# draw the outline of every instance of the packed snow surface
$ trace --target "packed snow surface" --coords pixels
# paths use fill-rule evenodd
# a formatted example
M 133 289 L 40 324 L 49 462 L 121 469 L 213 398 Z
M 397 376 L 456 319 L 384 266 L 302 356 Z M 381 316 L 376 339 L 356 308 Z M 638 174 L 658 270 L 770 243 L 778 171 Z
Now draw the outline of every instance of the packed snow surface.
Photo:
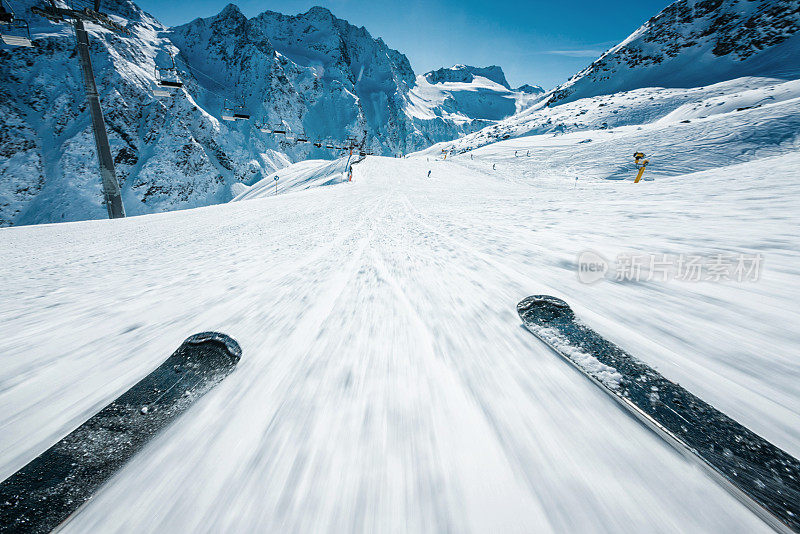
M 782 133 L 794 116 L 783 102 L 684 123 L 668 120 L 643 126 L 510 139 L 440 160 L 429 153 L 402 159 L 370 157 L 354 167 L 354 180 L 222 205 L 111 221 L 94 221 L 0 229 L 0 355 L 0 477 L 6 478 L 152 370 L 192 333 L 215 329 L 236 338 L 244 352 L 237 369 L 123 468 L 68 525 L 64 532 L 764 532 L 768 527 L 700 470 L 618 408 L 608 396 L 520 326 L 515 304 L 530 294 L 550 294 L 566 300 L 582 320 L 637 357 L 793 455 L 800 456 L 800 310 L 800 226 L 797 130 L 775 142 L 736 126 L 746 115 Z M 576 257 L 588 249 L 612 261 L 619 254 L 762 254 L 758 281 L 615 280 L 613 273 L 591 285 L 578 281 Z M 633 184 L 632 152 L 638 148 L 650 156 L 656 180 Z M 322 172 L 312 164 L 304 175 L 297 168 L 296 183 Z M 704 130 L 715 142 L 698 143 Z
M 352 162 L 358 161 L 358 156 L 351 157 L 349 156 L 332 161 L 326 160 L 308 160 L 291 165 L 270 175 L 249 187 L 242 184 L 241 191 L 233 201 L 246 200 L 316 187 L 341 183 L 347 180 L 347 170 Z

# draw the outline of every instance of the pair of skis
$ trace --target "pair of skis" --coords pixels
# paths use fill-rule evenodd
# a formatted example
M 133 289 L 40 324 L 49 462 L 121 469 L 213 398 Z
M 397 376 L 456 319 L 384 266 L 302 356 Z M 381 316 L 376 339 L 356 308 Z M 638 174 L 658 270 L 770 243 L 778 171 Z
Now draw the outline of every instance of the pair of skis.
M 91 418 L 0 484 L 0 533 L 48 533 L 63 523 L 152 438 L 231 372 L 242 355 L 239 345 L 230 337 L 214 332 L 205 332 L 190 337 L 160 366 Z
M 518 304 L 517 309 L 525 327 L 558 354 L 589 378 L 623 407 L 687 457 L 697 461 L 706 471 L 778 532 L 800 532 L 800 462 L 621 349 L 578 320 L 568 304 L 554 296 L 530 296 Z M 191 336 L 165 362 L 106 407 L 35 459 L 0 484 L 0 533 L 47 533 L 62 524 L 152 438 L 231 372 L 241 357 L 241 349 L 234 340 L 222 334 L 209 332 Z

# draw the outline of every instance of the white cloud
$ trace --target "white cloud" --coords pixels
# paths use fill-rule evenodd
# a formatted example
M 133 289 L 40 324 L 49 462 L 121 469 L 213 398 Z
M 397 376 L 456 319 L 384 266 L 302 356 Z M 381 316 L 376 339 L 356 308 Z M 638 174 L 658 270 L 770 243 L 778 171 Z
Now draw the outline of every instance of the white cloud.
M 555 55 L 559 55 L 568 57 L 583 58 L 597 58 L 618 42 L 616 41 L 608 41 L 606 42 L 597 43 L 586 45 L 584 48 L 568 49 L 548 50 L 541 52 L 542 54 Z
M 541 52 L 545 54 L 556 55 L 560 55 L 570 57 L 592 57 L 592 58 L 600 56 L 606 49 L 577 49 L 575 50 L 552 50 Z

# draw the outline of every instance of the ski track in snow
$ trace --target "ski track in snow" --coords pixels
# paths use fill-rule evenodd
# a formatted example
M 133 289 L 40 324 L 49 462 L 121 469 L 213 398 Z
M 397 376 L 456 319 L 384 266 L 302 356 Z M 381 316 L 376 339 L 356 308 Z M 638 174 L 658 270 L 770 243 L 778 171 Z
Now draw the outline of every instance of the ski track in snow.
M 509 155 L 517 148 L 552 154 L 581 138 L 539 136 L 507 141 L 447 160 L 368 158 L 354 168 L 354 182 L 270 196 L 221 206 L 124 219 L 5 229 L 1 231 L 0 314 L 0 478 L 8 476 L 157 366 L 191 333 L 214 329 L 235 337 L 244 351 L 238 369 L 137 456 L 68 524 L 64 532 L 767 532 L 767 527 L 697 468 L 624 413 L 607 396 L 524 330 L 516 314 L 516 303 L 527 295 L 547 293 L 567 299 L 583 320 L 667 376 L 794 455 L 800 454 L 800 369 L 792 358 L 799 341 L 791 326 L 797 324 L 798 216 L 785 198 L 797 198 L 797 152 L 727 168 L 641 183 L 589 179 L 574 186 L 574 175 Z M 664 253 L 763 252 L 763 279 L 754 283 L 577 282 L 576 255 L 590 248 L 611 259 L 621 251 Z M 608 157 L 607 144 L 594 149 L 599 162 Z M 769 175 L 769 194 L 759 180 Z

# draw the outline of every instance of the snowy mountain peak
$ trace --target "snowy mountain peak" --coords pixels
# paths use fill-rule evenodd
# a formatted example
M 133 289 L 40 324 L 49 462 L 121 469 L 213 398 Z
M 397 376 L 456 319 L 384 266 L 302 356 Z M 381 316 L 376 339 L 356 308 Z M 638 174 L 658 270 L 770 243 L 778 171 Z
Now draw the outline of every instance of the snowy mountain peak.
M 528 94 L 541 94 L 545 93 L 545 89 L 538 85 L 523 84 L 523 85 L 515 89 L 515 91 Z
M 241 11 L 237 5 L 232 3 L 228 3 L 217 16 L 222 18 L 240 15 L 242 15 Z
M 441 68 L 437 70 L 428 72 L 424 75 L 428 82 L 434 84 L 448 82 L 454 82 L 471 83 L 476 76 L 484 77 L 510 90 L 510 86 L 501 67 L 494 65 L 486 67 L 476 67 L 458 64 L 448 68 Z
M 308 18 L 322 19 L 335 20 L 337 19 L 332 12 L 328 9 L 324 7 L 320 6 L 312 6 L 305 14 Z

